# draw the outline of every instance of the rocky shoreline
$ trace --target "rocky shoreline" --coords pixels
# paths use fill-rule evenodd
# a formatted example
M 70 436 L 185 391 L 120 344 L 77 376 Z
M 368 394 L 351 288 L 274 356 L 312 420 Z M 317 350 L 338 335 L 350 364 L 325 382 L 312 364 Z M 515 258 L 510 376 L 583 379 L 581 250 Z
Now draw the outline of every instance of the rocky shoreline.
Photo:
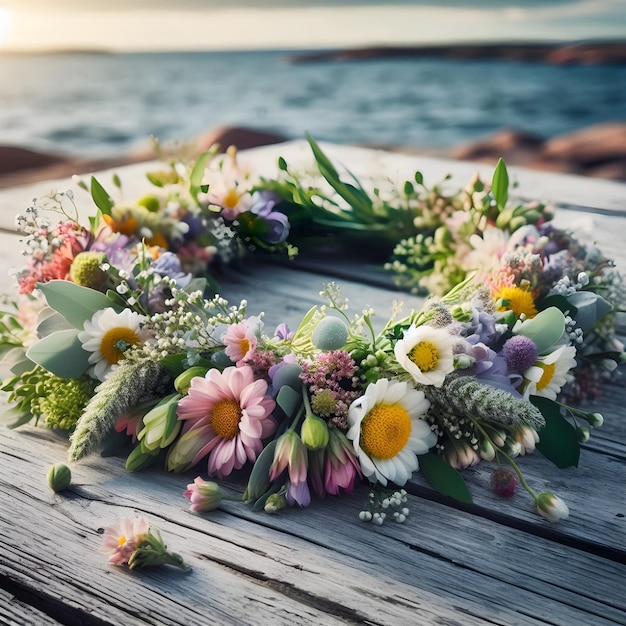
M 534 62 L 560 65 L 583 64 L 587 65 L 608 64 L 626 64 L 626 41 L 590 41 L 586 42 L 563 43 L 527 42 L 512 43 L 508 42 L 474 43 L 410 46 L 382 46 L 318 51 L 291 55 L 288 60 L 293 63 L 342 62 L 378 59 L 419 58 L 439 58 L 459 60 L 488 60 Z
M 448 149 L 441 149 L 424 146 L 371 145 L 367 146 L 392 151 L 487 163 L 495 165 L 499 157 L 503 157 L 507 164 L 560 173 L 567 173 L 626 182 L 626 121 L 596 125 L 547 139 L 539 136 L 513 129 L 504 129 L 477 141 Z M 0 188 L 20 185 L 42 180 L 59 178 L 155 159 L 155 153 L 149 147 L 115 157 L 103 159 L 83 159 L 43 153 L 15 146 L 0 146 Z M 247 127 L 222 127 L 206 131 L 190 142 L 196 155 L 216 143 L 224 149 L 231 144 L 243 149 L 283 142 L 294 138 Z

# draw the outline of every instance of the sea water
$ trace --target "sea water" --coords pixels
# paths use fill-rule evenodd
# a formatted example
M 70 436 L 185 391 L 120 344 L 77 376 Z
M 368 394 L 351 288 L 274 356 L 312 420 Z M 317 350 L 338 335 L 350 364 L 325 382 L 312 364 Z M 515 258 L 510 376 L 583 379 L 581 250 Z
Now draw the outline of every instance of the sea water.
M 597 123 L 626 119 L 626 65 L 553 66 L 536 63 L 491 60 L 389 59 L 295 64 L 290 61 L 291 51 L 125 54 L 100 54 L 88 53 L 0 56 L 0 145 L 13 144 L 44 151 L 87 156 L 113 156 L 146 144 L 151 135 L 163 141 L 188 139 L 208 129 L 225 125 L 248 126 L 300 139 L 308 131 L 318 140 L 371 145 L 404 145 L 444 148 L 481 138 L 506 126 L 548 137 Z

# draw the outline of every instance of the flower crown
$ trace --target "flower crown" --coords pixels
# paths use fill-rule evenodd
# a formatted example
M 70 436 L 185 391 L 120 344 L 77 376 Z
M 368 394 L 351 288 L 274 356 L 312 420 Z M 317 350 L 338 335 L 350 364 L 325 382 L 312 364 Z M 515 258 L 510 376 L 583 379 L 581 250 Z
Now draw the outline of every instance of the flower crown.
M 602 415 L 576 408 L 624 358 L 624 346 L 615 338 L 615 314 L 625 309 L 626 293 L 620 274 L 601 253 L 551 224 L 553 209 L 538 203 L 512 203 L 505 163 L 500 161 L 489 186 L 475 177 L 466 188 L 447 193 L 443 187 L 426 188 L 420 173 L 399 187 L 383 179 L 366 184 L 336 168 L 310 137 L 317 172 L 296 171 L 280 158 L 276 177 L 266 179 L 241 170 L 234 148 L 221 155 L 216 147 L 193 162 L 172 158 L 165 169 L 147 174 L 152 189 L 134 202 L 115 200 L 95 178 L 78 185 L 90 194 L 97 211 L 82 225 L 73 192 L 49 194 L 17 217 L 28 265 L 16 273 L 20 295 L 1 317 L 3 364 L 12 370 L 1 388 L 8 393 L 12 427 L 31 422 L 70 433 L 69 460 L 76 461 L 103 446 L 129 450 L 126 467 L 133 472 L 159 462 L 175 473 L 197 467 L 209 478 L 221 479 L 244 467 L 250 470 L 243 501 L 272 513 L 287 505 L 309 506 L 313 496 L 347 494 L 363 479 L 372 489 L 360 518 L 380 524 L 387 518 L 402 522 L 408 513 L 405 485 L 418 469 L 439 492 L 467 503 L 472 497 L 459 471 L 482 461 L 497 462 L 491 483 L 498 493 L 511 496 L 518 480 L 530 494 L 540 514 L 552 521 L 568 516 L 567 506 L 551 492 L 536 493 L 524 478 L 515 458 L 537 449 L 560 468 L 575 466 L 591 428 L 602 425 Z M 249 315 L 245 301 L 233 306 L 216 294 L 215 269 L 248 255 L 268 252 L 288 258 L 319 245 L 319 236 L 350 251 L 368 241 L 368 254 L 392 257 L 385 266 L 402 288 L 431 292 L 422 310 L 395 310 L 381 331 L 374 328 L 371 309 L 352 314 L 336 283 L 325 284 L 321 294 L 326 302 L 312 308 L 295 327 L 265 328 L 262 314 Z M 215 483 L 198 476 L 185 493 L 194 511 L 214 509 L 225 496 Z

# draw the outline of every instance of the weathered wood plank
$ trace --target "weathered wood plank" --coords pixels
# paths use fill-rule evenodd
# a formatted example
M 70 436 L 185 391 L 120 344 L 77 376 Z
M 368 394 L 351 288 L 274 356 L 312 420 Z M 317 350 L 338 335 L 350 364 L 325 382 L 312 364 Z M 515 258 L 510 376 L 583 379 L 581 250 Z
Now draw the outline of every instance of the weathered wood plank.
M 258 524 L 255 514 L 252 520 L 219 511 L 209 520 L 183 511 L 184 498 L 171 487 L 176 483 L 180 489 L 189 478 L 168 475 L 134 476 L 125 473 L 119 459 L 97 460 L 76 466 L 75 488 L 63 494 L 53 494 L 44 485 L 45 467 L 62 453 L 63 442 L 57 437 L 27 429 L 23 434 L 3 431 L 0 441 L 0 500 L 3 504 L 0 518 L 4 531 L 0 539 L 0 581 L 10 580 L 10 586 L 38 590 L 36 601 L 55 616 L 59 601 L 71 608 L 88 612 L 84 623 L 92 624 L 267 624 L 391 624 L 420 622 L 426 624 L 483 624 L 542 623 L 538 620 L 516 622 L 515 611 L 492 602 L 486 606 L 448 592 L 445 597 L 421 587 L 418 577 L 405 570 L 406 582 L 399 580 L 386 558 L 379 564 L 380 553 L 363 559 L 361 548 L 349 556 L 333 544 L 340 537 L 329 532 L 330 545 L 324 548 L 307 534 L 308 528 L 298 520 L 285 531 Z M 139 574 L 108 566 L 104 557 L 96 553 L 104 526 L 135 513 L 145 515 L 161 530 L 170 548 L 181 553 L 195 569 L 189 574 L 166 568 Z M 425 554 L 423 567 L 437 566 L 437 560 Z M 371 540 L 378 544 L 379 538 L 371 534 Z
M 90 459 L 74 468 L 76 486 L 68 494 L 54 495 L 42 485 L 47 465 L 65 449 L 62 441 L 51 433 L 26 429 L 25 433 L 4 432 L 2 439 L 0 498 L 8 505 L 0 515 L 7 529 L 0 540 L 0 573 L 18 585 L 40 587 L 47 603 L 59 596 L 76 609 L 88 602 L 96 619 L 114 623 L 201 623 L 201 606 L 221 623 L 247 623 L 253 614 L 255 623 L 334 623 L 334 619 L 347 623 L 439 623 L 440 617 L 450 624 L 495 623 L 543 623 L 544 616 L 553 615 L 551 623 L 617 624 L 625 606 L 615 590 L 626 570 L 613 562 L 535 538 L 521 546 L 519 532 L 428 502 L 414 502 L 410 524 L 375 528 L 357 521 L 358 498 L 326 499 L 307 511 L 291 510 L 276 516 L 252 513 L 246 506 L 234 505 L 204 518 L 184 512 L 180 494 L 189 478 L 155 471 L 147 475 L 127 475 L 119 459 Z M 109 567 L 96 551 L 102 526 L 132 513 L 146 514 L 163 532 L 168 544 L 191 562 L 195 572 L 186 577 L 175 570 L 161 570 L 140 575 Z M 553 567 L 559 559 L 573 572 L 564 582 L 561 568 Z M 277 606 L 285 619 L 276 618 Z M 15 519 L 24 520 L 18 525 L 9 525 Z

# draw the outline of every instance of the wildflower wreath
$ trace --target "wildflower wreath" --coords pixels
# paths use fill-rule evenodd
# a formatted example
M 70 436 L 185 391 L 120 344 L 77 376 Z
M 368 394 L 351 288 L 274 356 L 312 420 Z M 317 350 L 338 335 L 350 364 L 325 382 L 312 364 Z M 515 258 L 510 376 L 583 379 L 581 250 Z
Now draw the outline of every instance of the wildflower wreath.
M 620 273 L 601 253 L 551 225 L 552 209 L 539 203 L 512 203 L 506 166 L 500 160 L 490 185 L 474 178 L 466 188 L 446 193 L 440 187 L 427 188 L 420 173 L 397 189 L 384 180 L 363 182 L 337 169 L 310 137 L 317 172 L 295 172 L 281 157 L 276 178 L 261 178 L 239 168 L 234 148 L 221 155 L 216 147 L 193 162 L 171 158 L 162 170 L 149 173 L 150 191 L 132 203 L 117 201 L 95 178 L 77 183 L 91 195 L 96 212 L 81 225 L 72 191 L 39 198 L 17 220 L 28 261 L 16 274 L 20 296 L 8 299 L 0 324 L 3 365 L 11 370 L 1 386 L 8 395 L 7 419 L 14 428 L 29 422 L 69 432 L 69 458 L 72 463 L 101 448 L 132 446 L 125 465 L 132 472 L 159 462 L 175 473 L 197 467 L 205 477 L 221 479 L 246 466 L 251 470 L 243 499 L 255 509 L 274 512 L 288 505 L 309 506 L 313 495 L 351 493 L 357 481 L 369 481 L 372 490 L 360 518 L 380 525 L 387 518 L 402 522 L 408 513 L 404 485 L 418 469 L 439 492 L 467 503 L 472 498 L 459 470 L 483 461 L 497 461 L 491 486 L 502 495 L 511 495 L 518 480 L 531 496 L 539 513 L 553 522 L 568 515 L 567 505 L 552 492 L 536 493 L 524 478 L 515 458 L 537 449 L 560 468 L 577 465 L 581 444 L 603 416 L 574 406 L 624 359 L 624 347 L 615 337 L 615 316 L 624 309 L 626 294 Z M 233 306 L 216 294 L 215 268 L 245 255 L 269 252 L 291 258 L 301 250 L 319 245 L 353 248 L 369 241 L 370 254 L 391 255 L 386 265 L 402 288 L 431 292 L 422 310 L 395 310 L 380 332 L 374 331 L 372 309 L 352 314 L 336 283 L 323 285 L 324 303 L 310 309 L 296 328 L 265 329 L 261 314 L 249 315 L 245 301 Z M 140 520 L 106 534 L 112 562 L 136 565 L 169 562 L 185 567 L 179 556 L 168 553 L 160 537 Z M 185 492 L 193 512 L 215 509 L 224 497 L 218 485 L 198 476 Z M 49 474 L 52 488 L 67 486 L 69 473 L 58 466 Z

